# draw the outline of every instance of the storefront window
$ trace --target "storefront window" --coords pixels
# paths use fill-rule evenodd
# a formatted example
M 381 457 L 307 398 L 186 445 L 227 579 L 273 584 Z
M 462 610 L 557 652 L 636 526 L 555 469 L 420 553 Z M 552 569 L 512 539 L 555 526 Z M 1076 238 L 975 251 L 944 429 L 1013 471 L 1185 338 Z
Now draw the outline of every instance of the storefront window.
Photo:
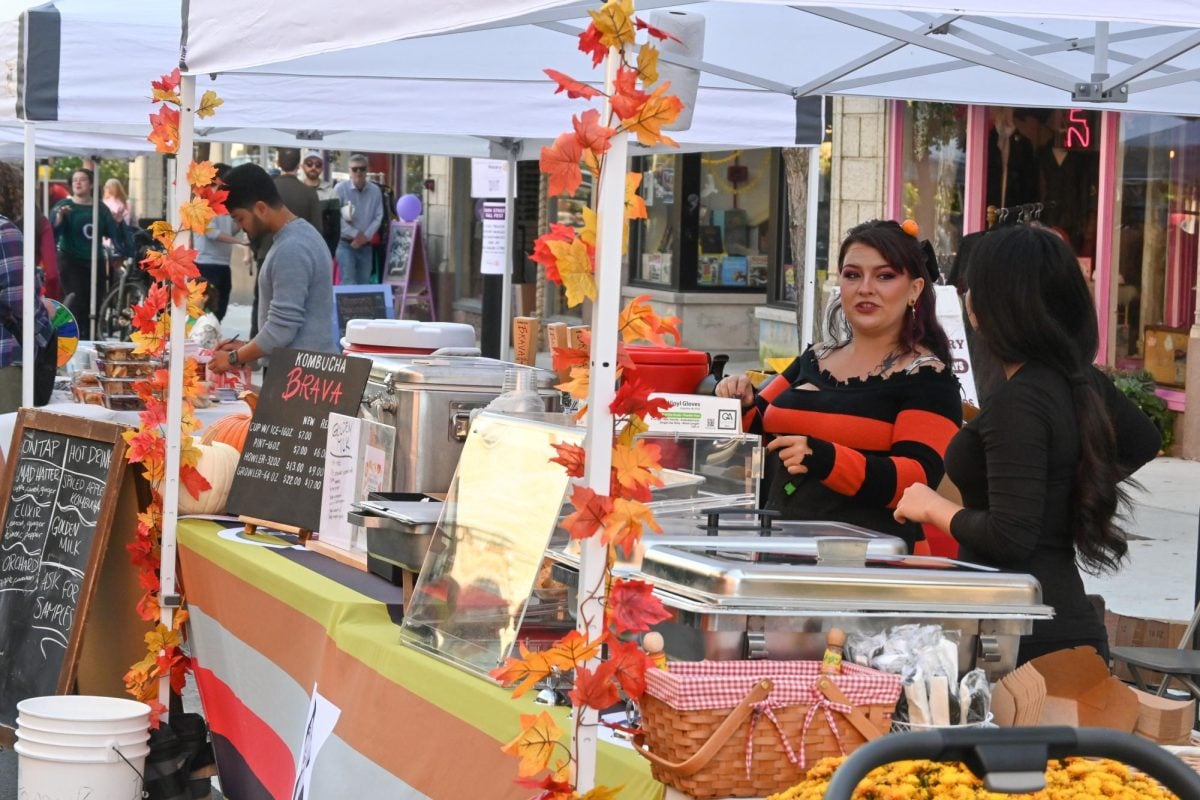
M 782 228 L 782 246 L 779 257 L 783 267 L 776 274 L 774 286 L 768 299 L 771 304 L 795 307 L 797 303 L 797 284 L 802 279 L 803 263 L 803 253 L 793 253 L 793 224 L 804 225 L 804 220 L 793 220 L 788 195 L 790 189 L 785 178 L 780 181 L 781 197 L 779 203 L 781 217 L 784 221 Z M 829 252 L 832 144 L 830 139 L 831 129 L 829 125 L 826 134 L 826 140 L 820 146 L 820 173 L 818 191 L 816 262 L 816 281 L 818 286 L 824 283 L 829 267 Z
M 964 195 L 967 105 L 910 101 L 904 104 L 902 193 L 901 202 L 904 217 L 914 219 L 920 227 L 921 237 L 930 240 L 942 269 L 947 271 L 953 262 L 963 233 L 963 199 Z
M 553 224 L 559 224 L 581 229 L 585 223 L 583 209 L 592 206 L 594 187 L 594 177 L 584 170 L 582 182 L 572 196 L 556 196 L 549 198 L 549 221 Z M 580 316 L 580 307 L 571 308 L 567 305 L 565 288 L 548 280 L 545 284 L 545 313 L 547 317 Z
M 1183 386 L 1188 329 L 1195 318 L 1197 263 L 1200 258 L 1200 120 L 1194 118 L 1122 114 L 1118 169 L 1118 193 L 1115 219 L 1120 222 L 1113 250 L 1116 256 L 1116 367 L 1147 369 L 1159 383 Z
M 699 287 L 735 287 L 765 290 L 771 266 L 770 219 L 772 204 L 772 170 L 778 168 L 771 149 L 709 152 L 700 156 L 698 231 L 699 248 L 695 284 Z
M 676 159 L 674 155 L 662 154 L 648 157 L 645 161 L 641 190 L 647 209 L 647 218 L 642 224 L 640 262 L 636 277 L 642 282 L 667 286 L 672 284 L 674 267 L 673 258 L 677 233 L 676 228 Z

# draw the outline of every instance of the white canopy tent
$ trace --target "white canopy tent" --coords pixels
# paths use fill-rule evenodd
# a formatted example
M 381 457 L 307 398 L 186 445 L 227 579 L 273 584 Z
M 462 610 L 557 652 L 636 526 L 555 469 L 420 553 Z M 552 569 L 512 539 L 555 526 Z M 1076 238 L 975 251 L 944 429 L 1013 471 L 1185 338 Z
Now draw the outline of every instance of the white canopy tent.
M 1115 0 L 1070 3 L 1041 0 L 959 0 L 955 3 L 909 0 L 893 3 L 847 0 L 831 6 L 800 0 L 720 1 L 686 3 L 640 0 L 638 14 L 670 9 L 703 15 L 707 21 L 703 58 L 694 61 L 666 55 L 661 59 L 702 70 L 701 86 L 766 90 L 789 97 L 833 93 L 966 103 L 1061 107 L 1115 103 L 1120 110 L 1200 114 L 1200 5 L 1191 0 L 1148 0 L 1133 5 Z M 313 25 L 328 9 L 318 0 L 264 0 L 251 6 L 240 0 L 185 1 L 181 62 L 186 75 L 232 73 L 316 78 L 325 76 L 395 78 L 548 85 L 541 70 L 549 66 L 581 79 L 589 71 L 574 42 L 597 3 L 574 0 L 407 0 L 402 13 L 382 0 L 338 8 L 336 25 Z M 604 442 L 612 429 L 606 410 L 614 392 L 615 321 L 620 287 L 621 200 L 614 181 L 602 177 L 597 272 L 599 295 L 594 316 L 589 443 Z M 589 447 L 586 484 L 607 492 L 609 447 Z M 594 732 L 585 726 L 579 738 L 579 786 L 592 786 Z M 591 587 L 604 556 L 598 542 L 587 541 L 582 559 L 580 587 Z M 613 146 L 612 163 L 624 165 L 623 144 Z M 229 30 L 238 30 L 239 48 L 227 47 Z

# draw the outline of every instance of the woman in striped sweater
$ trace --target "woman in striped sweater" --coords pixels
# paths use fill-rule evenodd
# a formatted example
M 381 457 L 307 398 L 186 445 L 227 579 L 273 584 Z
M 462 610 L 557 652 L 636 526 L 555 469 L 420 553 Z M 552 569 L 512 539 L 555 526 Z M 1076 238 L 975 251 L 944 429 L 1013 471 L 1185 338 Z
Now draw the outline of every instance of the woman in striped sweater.
M 923 538 L 919 524 L 896 522 L 892 511 L 907 487 L 919 482 L 935 487 L 943 476 L 943 453 L 962 422 L 960 386 L 951 369 L 948 339 L 935 317 L 933 279 L 925 251 L 912 233 L 894 221 L 870 221 L 853 228 L 841 246 L 838 259 L 840 296 L 828 315 L 832 341 L 810 348 L 756 393 L 744 375 L 725 378 L 715 390 L 718 396 L 739 398 L 745 411 L 744 428 L 768 437 L 768 507 L 781 511 L 785 518 L 841 521 L 902 537 L 911 548 Z

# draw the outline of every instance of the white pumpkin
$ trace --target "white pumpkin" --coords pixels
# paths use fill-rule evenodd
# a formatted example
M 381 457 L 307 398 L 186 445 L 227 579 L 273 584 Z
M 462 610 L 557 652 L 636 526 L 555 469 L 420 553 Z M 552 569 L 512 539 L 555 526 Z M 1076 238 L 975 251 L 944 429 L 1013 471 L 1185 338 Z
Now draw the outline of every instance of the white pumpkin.
M 178 504 L 179 514 L 218 514 L 224 511 L 240 455 L 234 447 L 221 442 L 206 444 L 200 443 L 199 439 L 194 439 L 194 445 L 201 453 L 196 470 L 209 481 L 211 488 L 202 492 L 198 498 L 193 498 L 186 487 L 180 486 Z

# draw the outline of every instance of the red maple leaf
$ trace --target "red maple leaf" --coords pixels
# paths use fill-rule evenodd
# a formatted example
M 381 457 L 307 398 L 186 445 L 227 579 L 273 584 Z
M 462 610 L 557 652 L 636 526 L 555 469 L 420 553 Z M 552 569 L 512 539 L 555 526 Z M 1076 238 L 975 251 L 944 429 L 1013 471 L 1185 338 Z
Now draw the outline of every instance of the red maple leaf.
M 170 283 L 174 285 L 176 289 L 182 288 L 186 296 L 187 289 L 186 284 L 187 279 L 199 277 L 199 272 L 195 264 L 195 258 L 199 251 L 180 246 L 174 247 L 164 253 L 152 250 L 141 264 L 156 280 Z
M 619 699 L 618 687 L 614 679 L 615 666 L 611 662 L 602 662 L 594 673 L 583 667 L 575 669 L 575 687 L 569 695 L 575 706 L 589 706 L 602 712 L 617 703 Z
M 535 242 L 535 247 L 530 259 L 543 265 L 546 270 L 547 279 L 557 283 L 561 283 L 561 276 L 558 270 L 558 258 L 548 246 L 553 241 L 572 242 L 576 236 L 576 230 L 570 226 L 555 223 L 551 225 L 550 232 L 539 237 Z
M 635 18 L 636 30 L 646 30 L 649 35 L 661 41 L 669 39 L 677 42 L 681 42 L 681 40 L 669 33 L 647 23 L 639 18 Z
M 566 372 L 573 367 L 587 367 L 590 362 L 590 353 L 587 349 L 575 348 L 560 348 L 554 347 L 552 351 L 552 361 L 553 369 L 557 372 Z
M 592 67 L 599 65 L 608 54 L 608 47 L 602 44 L 601 39 L 603 37 L 593 21 L 584 32 L 580 34 L 578 49 L 582 52 L 592 55 Z
M 581 485 L 576 485 L 572 491 L 571 504 L 577 510 L 565 518 L 560 526 L 569 532 L 572 539 L 584 539 L 590 537 L 602 526 L 604 518 L 612 511 L 612 499 L 606 496 L 597 495 L 594 491 Z
M 612 103 L 613 110 L 622 121 L 635 116 L 648 100 L 649 95 L 637 87 L 637 81 L 639 74 L 636 69 L 622 67 L 618 71 L 614 84 Z
M 610 406 L 610 413 L 616 416 L 635 415 L 645 417 L 662 418 L 664 409 L 669 407 L 669 402 L 663 398 L 650 399 L 649 395 L 654 389 L 628 370 Z
M 577 142 L 582 148 L 589 149 L 598 157 L 611 148 L 611 137 L 616 133 L 615 129 L 600 124 L 600 112 L 594 108 L 586 111 L 579 117 L 573 116 L 572 120 Z
M 628 696 L 634 699 L 640 698 L 645 693 L 645 673 L 648 668 L 653 668 L 653 663 L 636 642 L 627 642 L 613 641 L 609 649 L 609 658 L 606 664 L 612 664 L 615 677 Z
M 559 455 L 549 461 L 560 464 L 566 468 L 568 476 L 579 478 L 584 476 L 586 451 L 580 446 L 569 443 L 556 443 L 551 445 Z
M 139 601 L 136 607 L 136 611 L 141 619 L 148 622 L 160 620 L 161 610 L 158 603 L 157 595 L 153 592 L 146 592 Z
M 152 81 L 152 88 L 161 90 L 165 92 L 172 92 L 179 88 L 181 81 L 181 71 L 176 67 L 172 72 L 161 76 L 159 80 Z
M 652 625 L 671 618 L 671 612 L 667 611 L 661 601 L 652 595 L 653 585 L 639 580 L 615 580 L 609 593 L 607 602 L 610 622 L 614 625 L 618 634 L 626 631 L 641 632 L 650 630 Z
M 533 796 L 532 800 L 570 800 L 578 797 L 573 788 L 570 784 L 557 779 L 555 773 L 548 773 L 540 778 L 517 778 L 515 783 L 526 788 L 543 790 L 538 794 Z
M 151 707 L 150 718 L 150 722 L 149 726 L 150 730 L 157 730 L 161 724 L 161 716 L 167 712 L 167 707 L 155 699 L 151 699 L 145 702 Z
M 652 500 L 652 495 L 650 487 L 644 484 L 634 484 L 630 486 L 623 485 L 618 478 L 617 471 L 614 467 L 611 471 L 610 493 L 611 497 L 638 501 L 646 504 Z
M 550 79 L 556 83 L 558 87 L 555 91 L 555 94 L 566 91 L 568 99 L 593 99 L 602 93 L 596 89 L 585 83 L 576 80 L 565 74 L 552 69 L 545 69 L 544 71 Z
M 212 488 L 210 483 L 194 466 L 181 465 L 180 470 L 180 480 L 182 485 L 194 499 L 199 499 L 201 493 Z
M 224 204 L 229 194 L 227 190 L 217 188 L 213 186 L 206 186 L 195 190 L 195 195 L 206 201 L 215 215 L 222 215 L 228 213 L 228 209 Z
M 540 159 L 540 171 L 549 175 L 548 193 L 552 196 L 563 195 L 573 195 L 583 181 L 579 162 L 583 154 L 574 134 L 563 133 L 559 135 L 551 147 L 542 147 Z
M 132 463 L 139 463 L 148 459 L 165 459 L 166 445 L 165 440 L 157 430 L 144 430 L 129 438 L 128 443 L 127 459 Z

